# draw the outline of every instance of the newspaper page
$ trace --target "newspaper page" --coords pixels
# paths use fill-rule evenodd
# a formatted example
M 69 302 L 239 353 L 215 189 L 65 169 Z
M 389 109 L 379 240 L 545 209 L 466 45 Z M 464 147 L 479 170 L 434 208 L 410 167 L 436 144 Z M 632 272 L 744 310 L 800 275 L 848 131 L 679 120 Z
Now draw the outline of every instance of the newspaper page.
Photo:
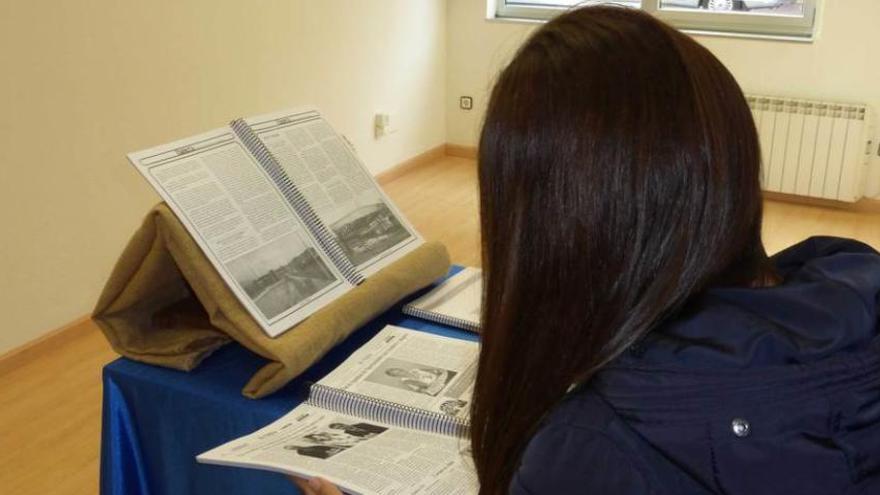
M 403 309 L 404 313 L 475 331 L 479 331 L 482 303 L 482 271 L 477 268 L 468 267 L 453 276 L 423 296 L 408 304 Z
M 318 245 L 271 180 L 230 129 L 224 128 L 154 148 L 129 154 L 129 159 L 155 189 L 184 225 L 233 292 L 265 331 L 273 338 L 351 288 L 329 259 L 318 249 Z
M 367 422 L 355 417 L 337 414 L 308 405 L 301 405 L 265 428 L 196 456 L 200 463 L 257 468 L 305 477 L 319 476 L 335 484 L 348 493 L 368 495 L 414 494 L 425 495 L 464 495 L 478 493 L 478 484 L 466 440 L 459 438 L 400 428 L 376 422 Z
M 478 346 L 476 342 L 441 336 L 389 325 L 356 351 L 344 362 L 317 383 L 321 385 L 465 420 L 468 416 L 477 366 Z
M 244 119 L 269 150 L 321 220 L 334 235 L 339 244 L 359 271 L 367 277 L 418 246 L 422 241 L 419 235 L 387 197 L 344 139 L 334 130 L 315 109 L 280 112 Z

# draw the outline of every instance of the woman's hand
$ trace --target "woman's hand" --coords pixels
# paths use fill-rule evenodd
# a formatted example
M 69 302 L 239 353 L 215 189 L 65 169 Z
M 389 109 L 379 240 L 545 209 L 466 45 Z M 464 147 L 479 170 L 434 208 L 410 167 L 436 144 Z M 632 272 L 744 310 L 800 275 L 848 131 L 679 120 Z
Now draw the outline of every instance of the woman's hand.
M 323 479 L 315 477 L 308 480 L 298 477 L 291 477 L 291 479 L 300 489 L 305 495 L 344 495 L 337 487 Z

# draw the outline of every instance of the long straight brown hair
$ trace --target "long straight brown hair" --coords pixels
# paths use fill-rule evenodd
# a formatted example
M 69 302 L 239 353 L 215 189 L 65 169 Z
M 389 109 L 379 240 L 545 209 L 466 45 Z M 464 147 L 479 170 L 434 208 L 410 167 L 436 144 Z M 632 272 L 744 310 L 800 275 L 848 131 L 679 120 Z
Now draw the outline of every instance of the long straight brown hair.
M 708 50 L 647 14 L 620 7 L 586 7 L 563 14 L 534 32 L 499 76 L 491 95 L 479 145 L 479 178 L 483 262 L 485 281 L 481 350 L 472 411 L 472 447 L 483 494 L 505 493 L 529 439 L 538 430 L 542 417 L 558 403 L 572 384 L 585 382 L 657 324 L 675 313 L 689 298 L 712 285 L 751 285 L 773 275 L 760 236 L 762 209 L 759 180 L 759 148 L 755 127 L 744 96 L 732 76 Z

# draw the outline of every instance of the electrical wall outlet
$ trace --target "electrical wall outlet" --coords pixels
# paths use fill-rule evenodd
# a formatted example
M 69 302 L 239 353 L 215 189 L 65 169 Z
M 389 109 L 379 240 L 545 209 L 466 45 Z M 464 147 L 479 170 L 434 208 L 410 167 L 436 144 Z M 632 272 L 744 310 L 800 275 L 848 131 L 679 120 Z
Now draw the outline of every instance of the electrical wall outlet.
M 391 115 L 387 113 L 376 113 L 374 120 L 374 135 L 376 139 L 378 139 L 392 133 L 396 132 L 396 129 L 392 128 L 391 119 Z
M 471 110 L 473 107 L 473 98 L 469 96 L 461 96 L 459 100 L 459 104 L 461 109 L 466 110 Z

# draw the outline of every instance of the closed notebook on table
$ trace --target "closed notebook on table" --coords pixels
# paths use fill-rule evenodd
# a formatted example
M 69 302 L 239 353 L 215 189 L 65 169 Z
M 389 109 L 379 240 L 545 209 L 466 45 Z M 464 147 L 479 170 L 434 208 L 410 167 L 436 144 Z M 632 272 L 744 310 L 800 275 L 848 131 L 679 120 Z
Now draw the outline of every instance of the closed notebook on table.
M 462 270 L 419 298 L 405 305 L 402 310 L 406 314 L 442 324 L 479 333 L 482 302 L 482 271 L 477 268 L 467 267 Z

